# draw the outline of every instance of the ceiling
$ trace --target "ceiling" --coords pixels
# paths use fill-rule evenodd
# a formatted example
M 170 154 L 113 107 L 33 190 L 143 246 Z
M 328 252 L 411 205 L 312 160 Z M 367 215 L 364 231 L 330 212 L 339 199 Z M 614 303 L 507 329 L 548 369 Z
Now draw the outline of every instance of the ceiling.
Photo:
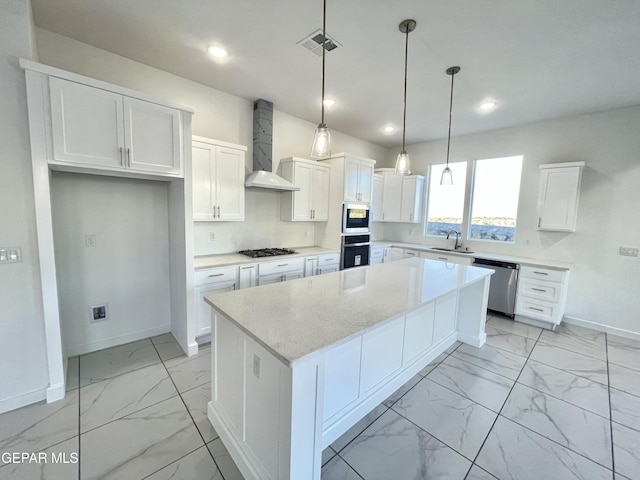
M 402 19 L 414 18 L 418 28 L 409 35 L 407 145 L 447 136 L 450 81 L 444 70 L 454 64 L 462 67 L 455 79 L 452 135 L 461 135 L 570 115 L 640 104 L 640 2 L 636 0 L 327 0 L 327 34 L 342 45 L 326 56 L 326 96 L 336 100 L 336 106 L 326 109 L 326 122 L 330 128 L 390 148 L 402 143 L 403 81 L 405 36 L 397 28 Z M 276 109 L 318 124 L 320 118 L 321 59 L 296 44 L 322 26 L 322 0 L 31 0 L 36 26 L 247 99 L 264 98 L 273 102 Z M 206 51 L 208 44 L 223 44 L 231 54 L 224 62 L 214 62 Z M 497 108 L 490 114 L 478 114 L 476 107 L 487 96 L 497 100 Z M 388 135 L 381 128 L 389 124 L 398 128 Z

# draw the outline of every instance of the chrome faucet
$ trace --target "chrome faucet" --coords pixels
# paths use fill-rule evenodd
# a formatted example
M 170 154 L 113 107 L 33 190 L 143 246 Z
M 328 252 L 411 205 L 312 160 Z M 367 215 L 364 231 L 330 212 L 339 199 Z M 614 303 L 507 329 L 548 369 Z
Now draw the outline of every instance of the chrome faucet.
M 447 234 L 446 240 L 447 239 L 448 240 L 451 234 L 451 233 L 455 233 L 456 237 L 455 243 L 454 246 L 454 250 L 457 250 L 463 247 L 461 243 L 459 243 L 460 233 L 455 230 L 451 229 Z

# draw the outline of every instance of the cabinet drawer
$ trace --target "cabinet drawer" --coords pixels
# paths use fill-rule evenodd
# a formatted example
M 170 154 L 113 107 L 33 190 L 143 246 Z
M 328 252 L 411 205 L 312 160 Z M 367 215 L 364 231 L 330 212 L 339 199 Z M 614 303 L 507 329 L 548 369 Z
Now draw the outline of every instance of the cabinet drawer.
M 325 254 L 319 255 L 318 260 L 318 266 L 320 267 L 328 265 L 339 264 L 340 262 L 340 254 L 336 252 L 336 253 Z
M 237 279 L 237 266 L 229 266 L 225 267 L 219 267 L 195 271 L 195 286 L 227 282 L 231 282 L 235 283 Z
M 538 301 L 524 297 L 517 297 L 515 313 L 521 315 L 532 318 L 556 324 L 560 323 L 560 315 L 561 317 L 560 306 L 557 304 L 549 303 Z
M 372 262 L 375 260 L 382 260 L 382 259 L 384 255 L 384 248 L 380 247 L 381 248 L 372 248 L 370 251 L 370 262 Z
M 562 292 L 563 285 L 558 282 L 554 282 L 525 277 L 520 277 L 518 284 L 518 295 L 520 295 L 549 302 L 556 303 L 560 301 Z
M 258 266 L 258 274 L 261 276 L 283 273 L 296 270 L 304 271 L 304 266 L 305 258 L 301 257 L 296 258 L 290 258 L 279 261 L 260 263 Z
M 408 258 L 419 257 L 420 255 L 420 251 L 416 250 L 406 249 L 404 249 L 403 256 L 404 258 Z
M 566 270 L 558 270 L 545 267 L 530 266 L 522 265 L 520 271 L 520 277 L 534 278 L 542 280 L 559 282 L 563 282 L 565 278 L 566 274 Z

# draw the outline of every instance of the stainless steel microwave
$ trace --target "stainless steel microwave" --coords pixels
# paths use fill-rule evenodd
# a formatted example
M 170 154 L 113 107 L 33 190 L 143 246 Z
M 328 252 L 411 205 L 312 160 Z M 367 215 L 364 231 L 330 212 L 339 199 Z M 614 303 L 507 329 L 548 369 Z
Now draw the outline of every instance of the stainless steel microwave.
M 369 204 L 343 204 L 343 211 L 342 234 L 362 233 L 370 233 L 370 221 L 371 221 Z

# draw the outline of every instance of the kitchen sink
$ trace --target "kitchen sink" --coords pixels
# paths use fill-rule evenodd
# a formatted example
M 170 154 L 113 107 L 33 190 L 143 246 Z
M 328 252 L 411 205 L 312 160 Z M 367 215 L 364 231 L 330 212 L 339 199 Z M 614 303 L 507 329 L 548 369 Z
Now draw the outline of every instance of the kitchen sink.
M 471 254 L 475 252 L 463 250 L 459 250 L 447 248 L 437 247 L 431 247 L 432 250 L 442 251 L 458 253 L 463 254 Z

